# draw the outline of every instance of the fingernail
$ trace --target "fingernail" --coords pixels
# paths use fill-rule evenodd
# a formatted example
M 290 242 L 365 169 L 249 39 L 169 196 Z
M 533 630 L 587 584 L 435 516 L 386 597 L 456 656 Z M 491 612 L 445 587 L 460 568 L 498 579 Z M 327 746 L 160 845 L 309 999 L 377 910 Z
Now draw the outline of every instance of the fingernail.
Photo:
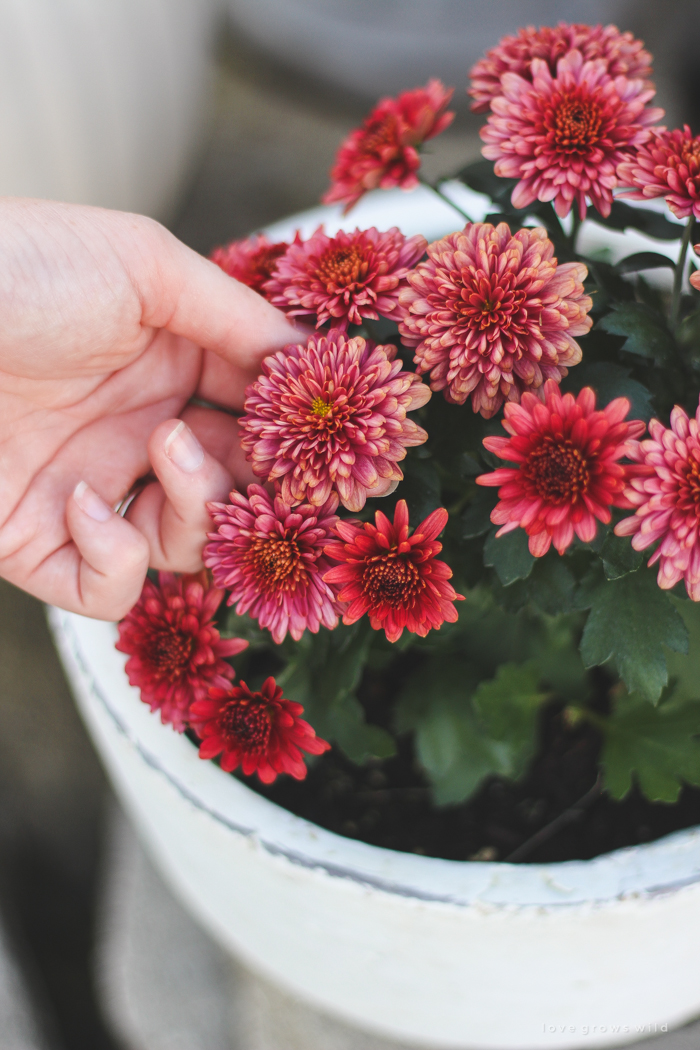
M 80 481 L 76 486 L 73 493 L 73 498 L 84 513 L 94 520 L 100 522 L 105 522 L 111 518 L 113 513 L 111 509 L 107 504 L 86 482 Z
M 183 421 L 180 421 L 167 438 L 164 444 L 165 455 L 180 469 L 187 474 L 196 472 L 201 466 L 204 460 L 204 450 L 195 436 Z

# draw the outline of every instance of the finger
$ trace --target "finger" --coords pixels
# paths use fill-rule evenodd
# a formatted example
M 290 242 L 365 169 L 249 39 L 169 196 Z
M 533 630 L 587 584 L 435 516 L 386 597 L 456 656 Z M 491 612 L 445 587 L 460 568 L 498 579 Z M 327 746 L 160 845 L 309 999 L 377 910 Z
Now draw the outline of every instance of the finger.
M 202 366 L 197 391 L 197 396 L 219 405 L 242 411 L 247 387 L 255 381 L 260 372 L 260 363 L 248 370 L 235 365 L 214 353 L 205 351 L 202 360 Z
M 215 264 L 188 248 L 159 224 L 130 216 L 137 224 L 143 247 L 139 253 L 134 251 L 134 226 L 127 223 L 116 246 L 125 261 L 141 303 L 143 326 L 163 328 L 217 354 L 243 370 L 256 369 L 264 356 L 298 339 L 297 331 L 284 315 L 257 293 L 229 276 Z
M 153 568 L 172 571 L 195 572 L 202 568 L 202 550 L 212 525 L 207 502 L 227 500 L 234 479 L 228 469 L 207 452 L 193 431 L 183 420 L 173 419 L 157 427 L 150 439 L 149 450 L 152 466 L 160 481 L 151 485 L 141 494 L 129 513 L 130 520 L 147 539 L 150 549 L 150 563 Z
M 227 413 L 192 405 L 188 407 L 181 413 L 181 417 L 193 431 L 208 453 L 225 466 L 233 478 L 234 487 L 242 491 L 252 482 L 261 483 L 260 478 L 256 477 L 240 443 L 241 433 L 239 419 Z
M 76 487 L 66 506 L 67 527 L 75 544 L 76 576 L 75 598 L 72 610 L 94 618 L 110 620 L 120 620 L 136 603 L 141 593 L 148 565 L 149 548 L 145 539 L 134 526 L 117 515 L 99 495 L 82 480 Z

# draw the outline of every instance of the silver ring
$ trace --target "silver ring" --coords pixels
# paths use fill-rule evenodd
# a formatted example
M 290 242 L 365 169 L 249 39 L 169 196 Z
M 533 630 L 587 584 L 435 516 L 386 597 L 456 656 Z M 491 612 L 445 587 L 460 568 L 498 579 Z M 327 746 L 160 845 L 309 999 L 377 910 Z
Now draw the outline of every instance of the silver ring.
M 150 475 L 136 480 L 126 494 L 113 505 L 114 512 L 124 518 L 130 506 L 151 482 L 154 478 Z

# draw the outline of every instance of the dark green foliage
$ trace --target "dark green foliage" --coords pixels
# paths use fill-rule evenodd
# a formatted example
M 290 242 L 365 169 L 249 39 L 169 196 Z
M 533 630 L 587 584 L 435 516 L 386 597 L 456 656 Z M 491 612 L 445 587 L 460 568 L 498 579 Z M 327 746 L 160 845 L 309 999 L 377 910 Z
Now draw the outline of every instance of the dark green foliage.
M 493 488 L 479 488 L 467 508 L 463 513 L 460 522 L 460 536 L 462 540 L 469 540 L 485 534 L 492 528 L 490 514 L 498 501 L 497 490 Z
M 635 229 L 651 237 L 661 240 L 675 241 L 680 239 L 684 230 L 680 224 L 670 221 L 661 213 L 646 208 L 636 207 L 619 200 L 615 200 L 612 205 L 611 213 L 608 217 L 604 217 L 594 210 L 590 211 L 590 218 L 598 224 L 612 229 L 623 230 L 630 228 Z
M 355 696 L 373 639 L 373 633 L 365 619 L 348 628 L 341 624 L 333 631 L 321 628 L 316 636 L 306 632 L 295 646 L 295 652 L 278 681 L 288 698 L 303 704 L 306 717 L 321 736 L 340 746 L 353 761 L 362 762 L 369 756 L 386 757 L 394 753 L 395 745 L 390 735 L 380 728 L 366 723 L 363 711 Z
M 572 371 L 563 385 L 567 390 L 577 393 L 585 386 L 589 386 L 596 392 L 596 406 L 603 407 L 617 397 L 626 397 L 630 403 L 629 419 L 639 419 L 647 422 L 654 415 L 651 392 L 639 382 L 631 377 L 631 369 L 612 362 L 585 362 Z
M 529 604 L 536 610 L 551 616 L 572 611 L 575 607 L 576 580 L 567 562 L 552 549 L 544 558 L 536 559 L 528 576 L 509 585 L 502 595 L 502 599 L 507 608 L 515 611 Z
M 642 552 L 635 551 L 628 538 L 617 536 L 613 533 L 609 533 L 601 550 L 601 557 L 606 579 L 615 580 L 639 569 L 643 559 Z
M 629 274 L 651 269 L 666 268 L 675 269 L 675 264 L 668 256 L 653 252 L 642 252 L 631 255 L 625 258 L 615 265 L 615 270 L 621 275 Z
M 397 709 L 397 729 L 402 732 L 412 730 L 415 734 L 417 756 L 431 778 L 438 804 L 460 802 L 475 790 L 483 778 L 489 775 L 521 776 L 535 749 L 537 712 L 546 695 L 538 687 L 539 673 L 535 664 L 500 666 L 494 679 L 478 682 L 476 666 L 458 657 L 448 659 L 435 657 L 424 664 L 406 686 Z
M 683 782 L 700 786 L 700 700 L 670 699 L 653 708 L 642 698 L 627 696 L 618 700 L 610 716 L 597 722 L 605 736 L 601 760 L 607 790 L 616 798 L 623 798 L 635 782 L 651 801 L 676 802 Z
M 679 653 L 688 652 L 688 633 L 684 623 L 668 595 L 658 587 L 654 570 L 640 569 L 622 576 L 599 583 L 591 597 L 591 608 L 581 641 L 581 654 L 586 667 L 605 664 L 610 660 L 623 679 L 629 691 L 653 703 L 657 702 L 669 680 L 664 646 Z
M 441 493 L 440 478 L 433 457 L 420 457 L 417 453 L 420 449 L 410 454 L 402 464 L 404 479 L 396 496 L 406 500 L 412 524 L 417 525 L 433 511 L 441 505 Z M 381 503 L 379 509 L 383 509 Z
M 598 322 L 598 327 L 609 334 L 626 337 L 621 349 L 623 352 L 650 359 L 657 364 L 666 364 L 673 357 L 674 343 L 671 335 L 659 314 L 643 303 L 630 302 L 617 305 Z
M 523 529 L 517 529 L 499 538 L 496 535 L 497 530 L 493 529 L 489 535 L 484 546 L 484 564 L 494 568 L 501 583 L 507 587 L 515 581 L 526 578 L 534 568 L 535 560 L 528 547 L 528 538 Z

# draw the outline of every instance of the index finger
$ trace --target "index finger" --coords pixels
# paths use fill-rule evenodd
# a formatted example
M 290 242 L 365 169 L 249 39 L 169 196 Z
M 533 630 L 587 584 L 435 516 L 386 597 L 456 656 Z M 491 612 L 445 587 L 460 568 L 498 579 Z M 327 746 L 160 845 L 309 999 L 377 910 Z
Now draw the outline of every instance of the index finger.
M 190 249 L 157 223 L 134 216 L 140 222 L 141 251 L 133 251 L 133 228 L 122 246 L 128 258 L 130 276 L 141 303 L 143 326 L 155 328 L 164 328 L 215 354 L 243 373 L 257 372 L 263 357 L 299 339 L 299 333 L 283 314 L 257 293 L 228 275 L 215 264 Z

